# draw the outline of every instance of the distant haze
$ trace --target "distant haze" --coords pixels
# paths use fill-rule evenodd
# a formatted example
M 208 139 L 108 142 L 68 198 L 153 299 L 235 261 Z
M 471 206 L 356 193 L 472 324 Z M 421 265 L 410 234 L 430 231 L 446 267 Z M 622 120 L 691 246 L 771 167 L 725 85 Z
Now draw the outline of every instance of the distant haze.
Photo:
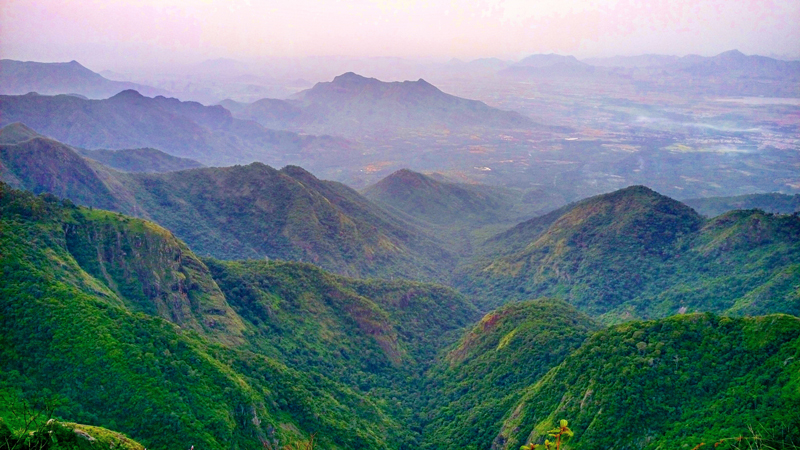
M 190 63 L 222 57 L 253 61 L 275 57 L 342 56 L 346 57 L 459 58 L 467 60 L 484 57 L 519 59 L 529 54 L 554 52 L 582 57 L 643 54 L 647 53 L 712 55 L 735 48 L 747 54 L 800 57 L 800 0 L 488 0 L 469 2 L 442 0 L 354 0 L 350 1 L 274 0 L 1 0 L 0 5 L 0 57 L 21 60 L 52 61 L 79 60 L 94 70 Z

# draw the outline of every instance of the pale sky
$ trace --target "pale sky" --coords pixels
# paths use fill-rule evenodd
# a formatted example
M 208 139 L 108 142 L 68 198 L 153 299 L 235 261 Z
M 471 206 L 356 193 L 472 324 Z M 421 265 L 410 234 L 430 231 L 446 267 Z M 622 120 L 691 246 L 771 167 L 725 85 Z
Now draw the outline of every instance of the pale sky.
M 333 56 L 465 59 L 496 57 L 515 60 L 534 53 L 556 53 L 587 57 L 654 53 L 680 55 L 695 53 L 709 56 L 735 48 L 749 54 L 800 56 L 800 0 L 485 0 L 472 2 L 441 0 L 272 1 L 261 0 L 0 0 L 0 58 L 40 61 L 79 61 L 96 70 L 173 63 L 189 63 L 220 57 L 248 60 L 275 57 Z

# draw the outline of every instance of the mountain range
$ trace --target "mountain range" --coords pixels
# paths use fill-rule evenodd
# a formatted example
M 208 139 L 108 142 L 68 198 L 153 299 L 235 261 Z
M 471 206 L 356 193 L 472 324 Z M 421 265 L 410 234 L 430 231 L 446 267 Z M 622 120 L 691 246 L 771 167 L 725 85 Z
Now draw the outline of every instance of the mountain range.
M 272 258 L 309 262 L 344 275 L 394 277 L 449 282 L 471 296 L 483 312 L 509 301 L 546 296 L 562 297 L 581 310 L 610 323 L 637 318 L 663 317 L 682 311 L 710 311 L 735 314 L 800 313 L 800 301 L 792 287 L 800 269 L 794 261 L 800 251 L 800 220 L 797 216 L 769 214 L 759 210 L 732 211 L 708 220 L 684 204 L 640 186 L 593 197 L 520 223 L 495 236 L 486 235 L 514 218 L 498 214 L 499 210 L 511 211 L 513 199 L 487 187 L 457 185 L 408 171 L 400 171 L 365 191 L 377 204 L 342 184 L 320 180 L 299 167 L 287 166 L 279 171 L 263 164 L 162 173 L 121 173 L 81 157 L 69 147 L 45 138 L 33 138 L 21 143 L 0 145 L 3 179 L 17 187 L 63 195 L 80 204 L 104 208 L 151 219 L 173 231 L 201 254 L 225 259 Z M 730 263 L 739 267 L 735 273 L 727 273 Z M 444 205 L 460 205 L 450 210 Z
M 167 91 L 134 83 L 110 80 L 97 73 L 93 72 L 74 60 L 66 63 L 46 63 L 9 60 L 4 58 L 0 63 L 0 94 L 7 95 L 19 95 L 35 92 L 43 95 L 74 94 L 95 99 L 107 98 L 125 90 L 136 90 L 147 96 L 167 95 Z
M 451 289 L 413 282 L 364 281 L 336 277 L 310 265 L 261 261 L 225 262 L 200 259 L 168 231 L 152 223 L 105 211 L 79 207 L 50 195 L 38 196 L 0 184 L 0 273 L 4 274 L 0 294 L 3 309 L 0 354 L 0 395 L 30 400 L 32 394 L 58 393 L 57 415 L 84 423 L 102 425 L 131 434 L 149 448 L 173 448 L 189 441 L 202 448 L 219 448 L 263 446 L 318 433 L 318 442 L 328 448 L 399 448 L 415 437 L 401 423 L 404 407 L 387 401 L 412 386 L 415 374 L 450 337 L 476 316 L 473 305 Z
M 627 57 L 593 58 L 580 61 L 571 56 L 552 54 L 535 54 L 498 71 L 498 75 L 519 80 L 532 79 L 550 82 L 560 80 L 580 79 L 618 83 L 628 83 L 632 81 L 639 90 L 654 91 L 664 91 L 725 96 L 765 96 L 794 97 L 798 95 L 797 82 L 800 78 L 800 61 L 785 61 L 758 55 L 746 55 L 737 50 L 731 50 L 711 57 L 688 55 L 681 57 L 662 55 L 644 55 Z
M 64 448 L 228 449 L 301 447 L 310 440 L 325 449 L 516 449 L 528 443 L 541 444 L 560 420 L 568 420 L 575 436 L 564 448 L 658 449 L 743 446 L 785 448 L 800 447 L 800 223 L 792 196 L 770 195 L 678 201 L 638 185 L 564 205 L 543 184 L 537 199 L 516 190 L 456 182 L 443 175 L 400 170 L 358 192 L 342 184 L 321 179 L 298 165 L 270 166 L 294 161 L 340 165 L 374 149 L 339 137 L 304 135 L 308 132 L 358 136 L 459 131 L 512 129 L 529 139 L 536 125 L 522 116 L 446 94 L 424 81 L 388 83 L 347 73 L 289 99 L 209 106 L 126 90 L 105 100 L 31 94 L 0 98 L 0 320 L 0 446 L 44 436 Z M 733 52 L 718 57 L 630 63 L 646 68 L 606 69 L 558 55 L 536 55 L 513 66 L 538 76 L 561 73 L 582 84 L 586 77 L 663 74 L 664 82 L 737 79 L 745 89 L 764 78 L 780 89 L 788 76 L 779 65 Z M 29 434 L 15 404 L 55 413 L 40 435 Z M 480 66 L 503 68 L 503 61 L 484 61 Z M 743 68 L 759 64 L 753 79 Z
M 583 311 L 609 322 L 666 316 L 687 311 L 710 311 L 719 313 L 756 315 L 766 312 L 800 313 L 800 298 L 796 290 L 800 267 L 796 262 L 800 251 L 800 219 L 795 215 L 774 215 L 758 210 L 735 210 L 707 220 L 686 205 L 639 185 L 584 200 L 522 223 L 486 241 L 477 258 L 460 269 L 453 284 L 476 299 L 476 304 L 484 308 L 496 306 L 496 299 L 519 300 L 546 295 L 565 299 Z
M 112 150 L 89 150 L 74 147 L 70 149 L 92 160 L 97 161 L 108 167 L 125 172 L 166 172 L 203 167 L 199 162 L 190 159 L 175 157 L 153 148 L 147 148 Z M 28 141 L 36 139 L 33 143 L 46 138 L 18 121 L 0 129 L 0 145 L 8 144 L 13 145 L 22 144 Z M 21 153 L 27 153 L 24 149 Z
M 303 136 L 291 132 L 268 130 L 254 122 L 234 119 L 230 112 L 219 106 L 204 106 L 195 102 L 185 102 L 160 96 L 154 98 L 146 97 L 133 90 L 126 90 L 105 100 L 88 100 L 66 95 L 47 96 L 34 94 L 18 96 L 0 96 L 0 127 L 19 121 L 40 133 L 70 145 L 92 150 L 105 149 L 155 148 L 175 156 L 193 159 L 207 165 L 241 163 L 256 161 L 267 161 L 280 164 L 290 161 L 300 161 L 334 157 L 350 151 L 350 144 L 344 140 L 327 137 Z
M 800 212 L 800 194 L 791 195 L 775 193 L 768 193 L 766 194 L 752 194 L 730 197 L 715 197 L 699 198 L 683 200 L 683 202 L 704 215 L 712 217 L 734 210 L 755 209 L 759 209 L 768 213 L 779 214 L 791 214 Z
M 384 82 L 349 72 L 336 77 L 330 82 L 321 82 L 308 89 L 295 94 L 292 100 L 265 99 L 249 104 L 243 104 L 228 100 L 221 103 L 237 117 L 256 121 L 268 128 L 281 129 L 318 134 L 333 134 L 353 137 L 367 135 L 399 134 L 416 130 L 439 130 L 479 128 L 503 128 L 507 129 L 530 128 L 536 125 L 529 119 L 516 112 L 498 110 L 479 101 L 460 98 L 443 92 L 424 80 L 397 82 Z
M 38 135 L 14 144 L 0 144 L 0 178 L 14 187 L 64 196 L 79 204 L 116 211 L 150 219 L 168 228 L 201 254 L 227 259 L 268 258 L 311 262 L 339 273 L 354 276 L 396 276 L 414 279 L 440 279 L 454 264 L 454 256 L 439 243 L 412 224 L 394 216 L 344 185 L 318 179 L 302 168 L 290 166 L 277 170 L 260 163 L 222 168 L 204 168 L 168 173 L 121 173 L 83 157 L 72 148 L 53 140 Z M 0 140 L 12 140 L 5 135 L 20 135 L 21 125 L 11 125 L 0 130 Z

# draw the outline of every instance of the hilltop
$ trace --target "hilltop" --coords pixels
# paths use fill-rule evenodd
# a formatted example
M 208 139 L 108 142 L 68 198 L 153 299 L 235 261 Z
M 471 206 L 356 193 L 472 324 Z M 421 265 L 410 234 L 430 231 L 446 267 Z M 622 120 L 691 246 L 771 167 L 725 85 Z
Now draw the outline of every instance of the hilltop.
M 361 190 L 363 195 L 395 215 L 406 219 L 448 244 L 450 248 L 464 257 L 470 257 L 477 245 L 489 236 L 509 227 L 526 218 L 534 216 L 550 205 L 552 199 L 544 195 L 533 200 L 527 199 L 523 191 L 479 184 L 455 183 L 436 173 L 427 175 L 406 169 L 402 169 Z
M 175 157 L 156 149 L 149 148 L 111 150 L 89 150 L 77 148 L 69 148 L 74 152 L 99 162 L 108 167 L 127 172 L 167 172 L 202 167 L 200 163 L 191 159 Z M 0 128 L 0 145 L 16 145 L 19 152 L 24 154 L 33 151 L 26 148 L 40 141 L 31 142 L 26 141 L 45 137 L 20 122 L 15 122 Z M 63 144 L 52 141 L 52 145 L 63 146 Z M 4 147 L 8 150 L 14 147 Z
M 537 78 L 560 77 L 581 77 L 592 76 L 601 74 L 601 71 L 596 71 L 594 66 L 585 63 L 578 60 L 573 56 L 568 55 L 548 54 L 535 54 L 529 56 L 510 66 L 498 71 L 498 75 L 515 78 L 527 78 L 532 77 Z
M 43 137 L 21 124 L 12 124 L 0 129 L 0 140 L 7 143 L 0 144 L 0 179 L 19 189 L 26 189 L 38 194 L 45 192 L 70 199 L 84 205 L 114 210 L 127 210 L 132 208 L 129 195 L 114 178 L 111 170 L 80 156 L 74 149 L 59 142 Z
M 730 50 L 712 57 L 702 57 L 695 55 L 688 55 L 675 62 L 680 71 L 694 76 L 701 77 L 717 76 L 724 75 L 749 78 L 781 79 L 786 77 L 797 78 L 800 67 L 800 61 L 784 61 L 757 55 L 746 55 L 737 50 Z
M 406 169 L 401 169 L 362 190 L 363 195 L 372 200 L 431 224 L 448 226 L 465 225 L 476 227 L 490 223 L 500 223 L 509 222 L 516 218 L 513 210 L 515 201 L 511 192 L 498 188 L 482 185 L 473 185 L 441 181 L 429 176 Z

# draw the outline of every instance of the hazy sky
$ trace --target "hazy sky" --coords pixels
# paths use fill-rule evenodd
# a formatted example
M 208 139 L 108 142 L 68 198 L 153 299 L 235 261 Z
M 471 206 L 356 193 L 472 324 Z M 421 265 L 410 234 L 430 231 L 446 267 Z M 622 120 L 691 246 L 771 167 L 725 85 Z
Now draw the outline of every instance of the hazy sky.
M 682 55 L 692 53 L 711 55 L 735 48 L 747 53 L 800 56 L 800 0 L 489 0 L 472 2 L 439 0 L 272 1 L 268 0 L 0 0 L 0 57 L 36 61 L 66 61 L 75 59 L 96 70 L 143 65 L 196 62 L 206 59 L 224 57 L 247 60 L 271 57 L 334 56 L 381 56 L 471 59 L 490 56 L 516 60 L 529 54 L 554 52 L 582 57 L 657 53 Z

